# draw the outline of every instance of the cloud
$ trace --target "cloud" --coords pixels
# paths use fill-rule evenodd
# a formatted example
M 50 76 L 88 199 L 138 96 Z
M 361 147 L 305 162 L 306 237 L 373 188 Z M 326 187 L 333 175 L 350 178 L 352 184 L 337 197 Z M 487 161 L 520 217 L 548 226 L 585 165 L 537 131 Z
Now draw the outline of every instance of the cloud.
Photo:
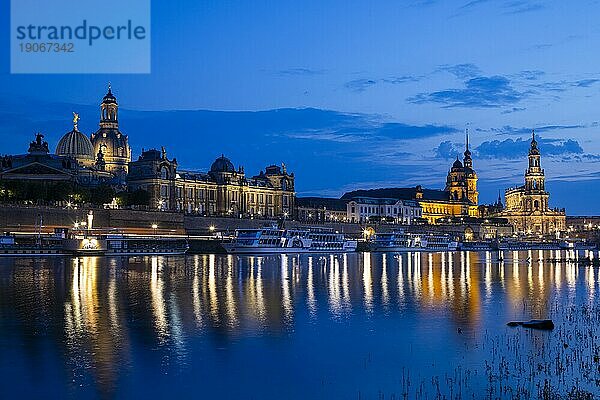
M 531 135 L 532 127 L 514 127 L 507 125 L 497 128 L 491 128 L 490 131 L 500 135 Z M 587 125 L 547 125 L 535 127 L 535 132 L 538 133 L 555 131 L 564 130 L 585 128 Z
M 522 79 L 531 81 L 533 80 L 537 80 L 546 74 L 545 73 L 544 71 L 536 70 L 523 70 L 525 71 L 521 71 L 516 74 L 513 75 L 516 77 Z
M 378 80 L 370 79 L 358 79 L 347 82 L 345 85 L 346 88 L 356 92 L 362 92 L 369 88 L 370 87 L 377 84 Z
M 529 47 L 531 49 L 538 50 L 542 50 L 550 48 L 554 46 L 553 44 L 545 43 L 538 43 L 540 44 L 535 44 Z
M 306 76 L 319 75 L 325 73 L 325 70 L 312 69 L 303 67 L 296 67 L 294 68 L 290 68 L 277 71 L 277 74 L 283 76 Z
M 367 79 L 366 78 L 356 79 L 345 83 L 345 87 L 355 92 L 362 92 L 373 86 L 380 84 L 392 84 L 392 85 L 418 81 L 421 78 L 407 75 L 405 76 L 394 76 L 385 78 Z
M 326 141 L 347 142 L 356 142 L 363 141 L 372 143 L 380 140 L 383 146 L 387 146 L 388 138 L 401 141 L 428 138 L 459 132 L 456 128 L 445 125 L 414 125 L 395 122 L 383 122 L 372 116 L 366 115 L 337 113 L 333 111 L 314 110 L 333 114 L 329 116 L 331 125 L 317 128 L 297 129 L 279 133 L 291 138 Z
M 504 14 L 518 14 L 530 12 L 537 11 L 544 9 L 544 5 L 540 3 L 536 2 L 526 1 L 509 1 L 504 3 L 503 7 L 505 10 Z
M 516 112 L 518 112 L 526 110 L 526 108 L 518 107 L 512 107 L 512 108 L 502 111 L 501 114 L 508 114 Z
M 430 125 L 432 124 L 417 126 L 408 124 L 388 122 L 377 128 L 376 133 L 385 137 L 401 139 L 405 140 L 410 139 L 417 139 L 427 137 L 431 137 L 458 132 L 458 129 L 445 125 Z
M 572 81 L 567 80 L 555 81 L 548 81 L 535 84 L 531 85 L 532 88 L 539 89 L 543 91 L 550 92 L 563 92 L 571 88 L 588 88 L 600 81 L 600 79 L 594 78 L 589 78 Z
M 455 144 L 450 141 L 443 141 L 434 149 L 434 153 L 436 158 L 440 158 L 446 160 L 456 158 L 461 153 L 461 149 Z
M 530 145 L 530 139 L 516 138 L 518 139 L 512 139 L 485 141 L 475 148 L 478 157 L 485 159 L 520 159 L 527 155 Z M 577 141 L 572 139 L 563 140 L 547 139 L 537 138 L 538 146 L 542 154 L 546 156 L 557 156 L 573 154 L 583 154 L 583 149 Z
M 479 76 L 465 81 L 465 88 L 461 89 L 450 89 L 426 93 L 421 93 L 406 100 L 411 103 L 416 104 L 435 103 L 442 104 L 446 107 L 483 108 L 490 108 L 499 107 L 516 104 L 529 94 L 526 92 L 521 92 L 514 89 L 510 82 L 506 77 L 500 76 Z
M 461 15 L 487 3 L 498 7 L 503 15 L 512 15 L 537 11 L 544 9 L 544 5 L 539 2 L 520 0 L 513 0 L 498 2 L 493 2 L 489 0 L 472 0 L 457 8 L 458 12 L 456 15 Z
M 413 0 L 409 2 L 408 3 L 408 7 L 414 7 L 418 8 L 421 7 L 430 6 L 436 3 L 438 1 L 436 0 Z
M 459 7 L 460 10 L 464 10 L 472 8 L 484 3 L 486 3 L 490 0 L 473 0 Z
M 447 72 L 455 76 L 460 79 L 465 79 L 474 77 L 480 75 L 480 71 L 478 67 L 471 63 L 463 63 L 465 64 L 447 65 L 443 65 L 438 67 L 437 71 L 442 71 Z
M 577 81 L 573 84 L 578 87 L 589 87 L 596 83 L 600 81 L 600 79 L 585 79 Z

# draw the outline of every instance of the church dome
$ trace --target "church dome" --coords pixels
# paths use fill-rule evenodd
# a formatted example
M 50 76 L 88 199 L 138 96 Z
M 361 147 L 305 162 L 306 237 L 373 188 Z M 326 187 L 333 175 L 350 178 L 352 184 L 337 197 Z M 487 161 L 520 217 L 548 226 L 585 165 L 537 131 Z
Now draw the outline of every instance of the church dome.
M 56 149 L 56 154 L 59 155 L 71 156 L 77 158 L 81 158 L 94 159 L 94 150 L 90 139 L 85 135 L 77 130 L 74 129 L 63 136 L 58 143 Z
M 128 148 L 128 140 L 127 135 L 123 134 L 117 129 L 106 128 L 102 128 L 92 135 L 91 143 L 92 143 L 94 147 L 98 147 L 101 145 L 105 145 L 108 149 Z
M 223 155 L 222 156 L 216 159 L 211 166 L 210 172 L 235 172 L 235 168 L 232 162 L 227 158 Z
M 459 159 L 457 158 L 455 162 L 453 164 L 452 168 L 463 168 L 463 165 Z

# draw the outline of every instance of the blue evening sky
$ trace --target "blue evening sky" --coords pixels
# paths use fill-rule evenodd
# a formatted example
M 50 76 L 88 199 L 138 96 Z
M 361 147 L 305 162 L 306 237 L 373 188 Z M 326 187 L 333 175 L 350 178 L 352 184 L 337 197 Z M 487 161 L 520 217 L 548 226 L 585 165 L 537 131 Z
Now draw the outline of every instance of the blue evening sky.
M 3 153 L 23 153 L 35 131 L 43 131 L 53 147 L 62 134 L 70 129 L 71 110 L 81 112 L 80 128 L 88 134 L 97 128 L 97 107 L 110 79 L 121 106 L 121 128 L 129 137 L 136 158 L 142 148 L 165 146 L 182 168 L 206 170 L 214 158 L 224 152 L 237 165 L 244 165 L 247 173 L 256 173 L 267 164 L 284 162 L 296 173 L 298 194 L 338 196 L 350 189 L 418 185 L 442 189 L 447 171 L 457 153 L 463 151 L 465 127 L 470 127 L 475 170 L 479 173 L 482 202 L 493 202 L 501 189 L 521 184 L 531 127 L 538 132 L 553 206 L 566 207 L 569 214 L 599 214 L 600 146 L 596 139 L 600 100 L 599 3 L 595 1 L 447 1 L 425 0 L 403 1 L 188 1 L 154 1 L 152 5 L 152 74 L 143 75 L 9 75 L 9 38 L 5 33 L 0 40 L 4 62 L 0 66 L 0 147 Z M 9 2 L 1 2 L 0 17 L 5 27 L 9 24 Z

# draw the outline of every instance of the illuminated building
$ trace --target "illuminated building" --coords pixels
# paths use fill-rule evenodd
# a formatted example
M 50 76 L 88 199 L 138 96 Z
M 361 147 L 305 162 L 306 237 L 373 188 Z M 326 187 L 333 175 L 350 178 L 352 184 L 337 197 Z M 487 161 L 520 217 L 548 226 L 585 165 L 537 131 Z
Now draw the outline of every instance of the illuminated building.
M 48 144 L 44 139 L 44 135 L 38 133 L 30 144 L 27 154 L 17 155 L 6 155 L 0 158 L 0 181 L 9 181 L 22 183 L 33 182 L 49 185 L 60 183 L 67 183 L 87 187 L 91 187 L 111 182 L 113 175 L 104 170 L 104 163 L 101 155 L 96 159 L 89 158 L 89 153 L 79 154 L 79 156 L 85 157 L 85 163 L 80 162 L 81 158 L 73 154 L 50 154 Z M 66 135 L 74 134 L 71 132 Z
M 389 188 L 366 190 L 359 190 L 347 193 L 341 198 L 348 200 L 358 197 L 383 198 L 402 200 L 416 200 L 422 209 L 422 218 L 433 224 L 442 218 L 457 217 L 478 217 L 478 206 L 477 175 L 473 168 L 473 164 L 467 135 L 466 146 L 462 163 L 457 157 L 448 173 L 444 190 L 428 189 L 424 188 L 420 185 L 412 188 Z
M 119 130 L 118 113 L 118 104 L 109 84 L 108 92 L 104 97 L 101 106 L 101 110 L 100 127 L 98 131 L 92 134 L 90 139 L 94 150 L 94 154 L 102 153 L 106 164 L 106 170 L 113 173 L 123 180 L 128 171 L 128 164 L 131 160 L 131 149 L 128 142 L 128 137 Z
M 177 160 L 168 158 L 164 147 L 161 151 L 153 150 L 143 151 L 138 160 L 130 163 L 127 181 L 129 190 L 144 189 L 150 194 L 151 206 L 156 209 L 208 215 L 239 217 L 280 217 L 291 216 L 294 206 L 294 174 L 288 174 L 285 165 L 279 166 L 271 165 L 254 177 L 246 177 L 243 167 L 235 168 L 232 162 L 223 155 L 215 160 L 208 173 L 179 171 Z
M 345 222 L 349 221 L 346 209 L 348 201 L 335 198 L 315 197 L 300 197 L 296 199 L 296 217 L 299 221 L 306 222 Z
M 541 235 L 554 234 L 559 231 L 565 230 L 566 218 L 564 209 L 550 209 L 549 204 L 549 193 L 545 189 L 545 175 L 540 163 L 540 153 L 533 131 L 528 157 L 528 167 L 525 173 L 525 185 L 505 190 L 505 208 L 499 215 L 508 219 L 517 232 L 528 234 L 537 234 Z
M 356 197 L 347 203 L 347 217 L 350 222 L 359 223 L 384 221 L 405 224 L 411 224 L 422 217 L 422 209 L 418 202 L 414 200 L 402 200 L 391 198 L 378 198 Z

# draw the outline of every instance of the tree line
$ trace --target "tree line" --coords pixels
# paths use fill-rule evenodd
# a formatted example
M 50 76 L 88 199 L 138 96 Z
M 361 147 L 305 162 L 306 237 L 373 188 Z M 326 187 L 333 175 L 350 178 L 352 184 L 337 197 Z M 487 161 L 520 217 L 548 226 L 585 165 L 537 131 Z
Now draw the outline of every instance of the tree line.
M 62 182 L 5 180 L 7 181 L 0 181 L 0 202 L 7 203 L 11 203 L 32 202 L 39 205 L 50 205 L 60 203 L 72 202 L 78 204 L 90 204 L 98 206 L 111 203 L 114 198 L 119 206 L 148 206 L 150 202 L 150 194 L 141 188 L 134 191 L 123 191 L 117 192 L 114 188 L 109 185 L 101 185 L 91 188 L 87 188 L 68 182 Z

